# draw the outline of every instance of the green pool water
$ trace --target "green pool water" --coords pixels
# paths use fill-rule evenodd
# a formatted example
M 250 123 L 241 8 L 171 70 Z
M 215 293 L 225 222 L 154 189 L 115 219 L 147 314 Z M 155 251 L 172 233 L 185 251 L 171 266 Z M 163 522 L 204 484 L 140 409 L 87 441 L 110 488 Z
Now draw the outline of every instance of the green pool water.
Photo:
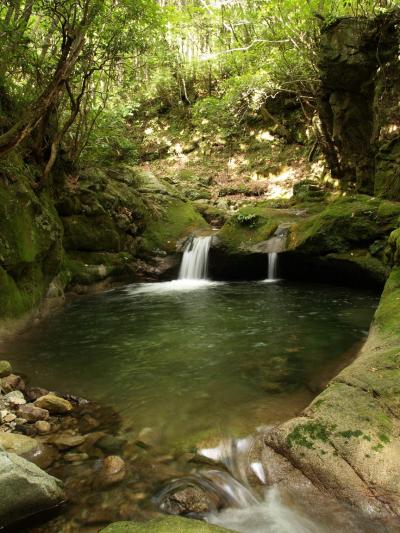
M 338 287 L 282 282 L 276 283 L 197 283 L 175 282 L 152 284 L 137 284 L 68 302 L 65 307 L 3 348 L 17 370 L 27 374 L 33 384 L 102 401 L 114 407 L 121 415 L 126 427 L 138 431 L 150 427 L 157 431 L 162 442 L 170 446 L 183 441 L 198 440 L 209 431 L 216 430 L 224 434 L 245 434 L 261 424 L 267 424 L 288 418 L 303 408 L 317 392 L 320 384 L 333 375 L 339 363 L 348 360 L 355 347 L 366 336 L 377 302 L 376 294 Z

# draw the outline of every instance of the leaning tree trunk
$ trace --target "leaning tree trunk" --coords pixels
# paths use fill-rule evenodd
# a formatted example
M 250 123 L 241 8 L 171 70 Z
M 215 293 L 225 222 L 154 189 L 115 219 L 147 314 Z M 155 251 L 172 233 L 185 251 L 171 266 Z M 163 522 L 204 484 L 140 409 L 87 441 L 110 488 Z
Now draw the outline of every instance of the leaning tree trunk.
M 16 148 L 33 130 L 42 118 L 57 99 L 64 86 L 65 82 L 69 77 L 75 65 L 84 44 L 84 29 L 73 38 L 67 38 L 63 47 L 62 53 L 53 77 L 50 83 L 31 108 L 17 123 L 6 132 L 0 136 L 0 156 L 5 154 Z

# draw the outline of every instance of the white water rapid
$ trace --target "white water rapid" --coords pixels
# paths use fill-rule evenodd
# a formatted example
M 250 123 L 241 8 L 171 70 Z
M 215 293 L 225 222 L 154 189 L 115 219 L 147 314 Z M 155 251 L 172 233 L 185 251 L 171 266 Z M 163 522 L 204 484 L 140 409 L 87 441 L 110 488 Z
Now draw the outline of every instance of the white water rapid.
M 184 251 L 179 274 L 179 280 L 205 280 L 207 277 L 208 257 L 212 236 L 207 236 L 205 237 L 195 237 L 191 238 Z
M 270 252 L 272 253 L 268 253 L 268 280 L 272 281 L 277 279 L 278 261 L 278 253 L 274 252 Z

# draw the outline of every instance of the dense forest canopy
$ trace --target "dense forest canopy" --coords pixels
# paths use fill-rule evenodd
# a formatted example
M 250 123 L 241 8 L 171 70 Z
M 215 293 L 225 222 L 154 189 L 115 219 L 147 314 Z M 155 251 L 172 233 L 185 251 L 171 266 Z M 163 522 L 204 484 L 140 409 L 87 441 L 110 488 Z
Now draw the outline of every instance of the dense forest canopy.
M 320 28 L 339 16 L 354 15 L 369 16 L 392 9 L 397 1 L 364 1 L 282 0 L 276 3 L 265 0 L 161 0 L 157 1 L 135 0 L 43 0 L 7 0 L 0 6 L 0 29 L 2 48 L 0 63 L 1 119 L 0 152 L 3 156 L 30 138 L 27 156 L 43 168 L 42 184 L 46 182 L 61 151 L 64 158 L 75 165 L 87 158 L 105 162 L 113 154 L 135 158 L 135 145 L 128 137 L 129 121 L 137 109 L 153 107 L 162 112 L 171 108 L 190 108 L 193 119 L 205 127 L 211 118 L 221 127 L 234 130 L 250 115 L 268 113 L 264 102 L 281 94 L 290 95 L 300 103 L 305 117 L 311 121 L 315 110 L 315 96 L 318 89 L 317 39 Z

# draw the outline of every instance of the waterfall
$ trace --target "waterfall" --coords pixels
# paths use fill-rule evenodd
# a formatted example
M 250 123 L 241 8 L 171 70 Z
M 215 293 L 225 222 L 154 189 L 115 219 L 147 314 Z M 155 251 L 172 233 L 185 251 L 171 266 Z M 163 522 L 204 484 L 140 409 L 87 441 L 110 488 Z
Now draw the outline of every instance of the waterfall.
M 208 255 L 212 237 L 210 235 L 205 237 L 195 237 L 191 238 L 184 251 L 178 279 L 206 279 L 207 275 Z
M 268 280 L 274 280 L 277 278 L 278 262 L 278 253 L 274 252 L 270 252 L 272 253 L 268 253 Z

